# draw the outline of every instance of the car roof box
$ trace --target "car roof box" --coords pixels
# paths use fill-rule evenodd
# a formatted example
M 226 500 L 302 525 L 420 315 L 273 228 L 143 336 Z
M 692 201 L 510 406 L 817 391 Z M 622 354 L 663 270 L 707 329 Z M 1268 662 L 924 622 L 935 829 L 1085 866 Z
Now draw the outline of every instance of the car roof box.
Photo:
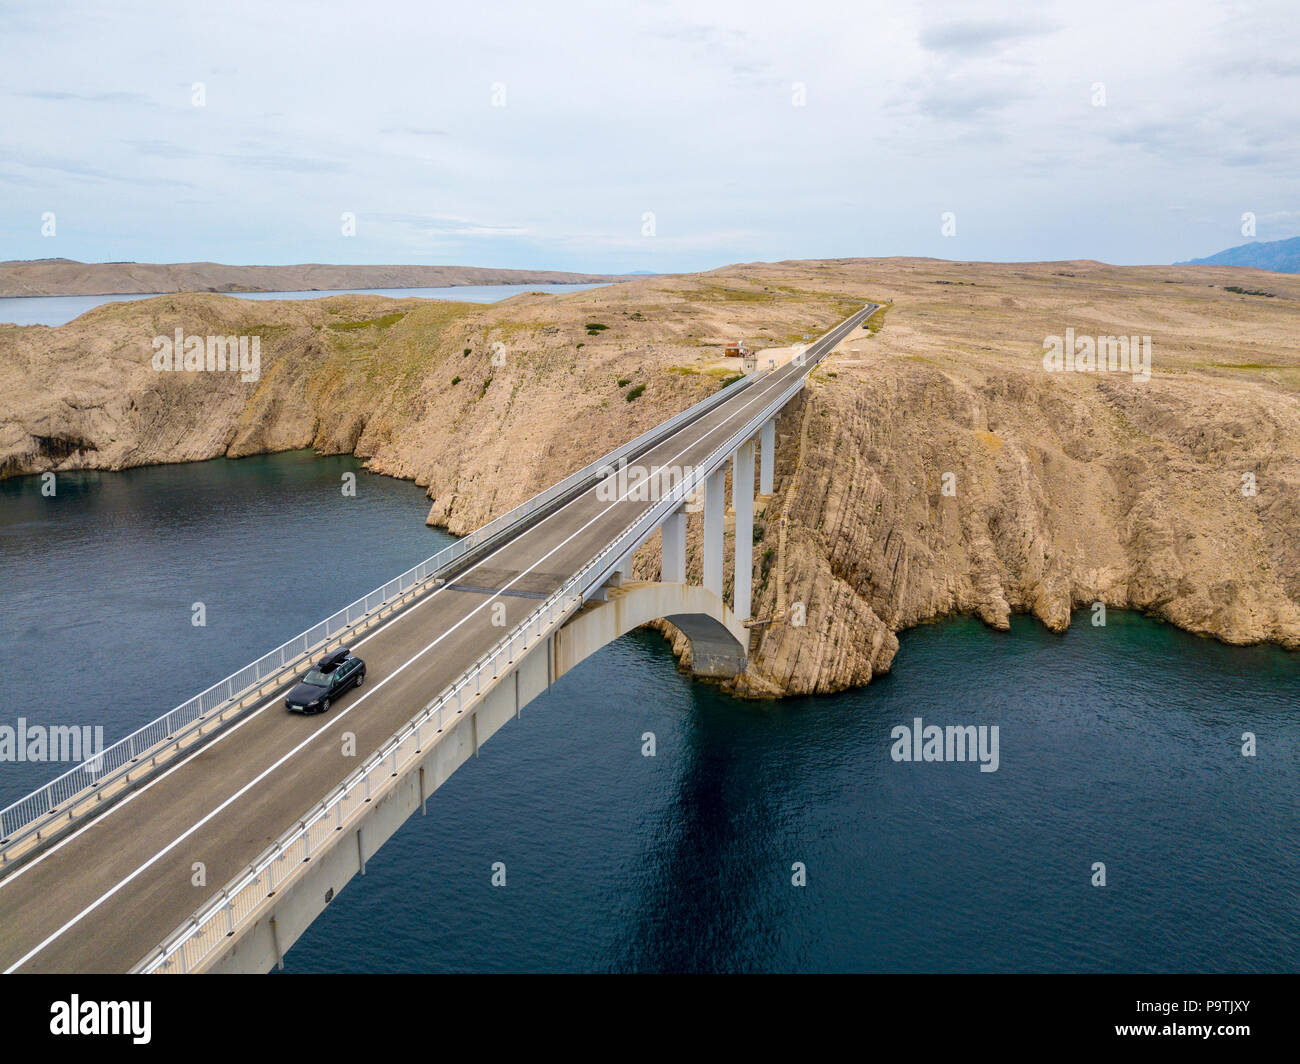
M 338 650 L 320 659 L 316 666 L 323 671 L 329 671 L 339 666 L 349 655 L 350 651 L 346 647 Z

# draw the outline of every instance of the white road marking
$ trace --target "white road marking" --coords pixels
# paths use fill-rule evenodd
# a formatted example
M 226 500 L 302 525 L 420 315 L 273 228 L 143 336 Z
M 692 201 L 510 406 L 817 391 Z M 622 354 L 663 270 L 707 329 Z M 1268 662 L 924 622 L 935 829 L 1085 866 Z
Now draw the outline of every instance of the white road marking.
M 305 740 L 285 753 L 282 757 L 208 813 L 198 821 L 151 857 L 54 932 L 5 970 L 5 974 L 11 974 L 71 928 L 163 857 L 178 845 L 302 750 L 322 736 L 326 730 L 341 721 L 368 698 L 401 673 L 430 650 L 481 611 L 489 606 L 499 597 L 500 593 L 534 570 L 544 561 L 594 524 L 605 517 L 614 507 L 627 500 L 629 494 L 640 487 L 642 481 L 638 481 L 636 485 L 630 485 L 622 495 L 594 517 L 576 530 L 531 565 L 509 581 L 491 597 L 485 600 L 391 673 L 378 684 L 373 686 L 360 698 L 353 701 L 347 709 L 331 718 L 322 729 L 315 731 Z M 670 459 L 669 463 L 663 463 L 652 468 L 647 479 L 669 468 L 674 461 L 716 432 L 725 427 L 736 415 L 731 413 L 722 424 L 714 427 L 695 439 Z M 110 813 L 121 807 L 178 768 L 195 755 L 189 755 L 186 759 L 134 794 L 130 798 L 114 807 Z M 498 550 L 517 544 L 530 532 L 540 527 L 546 521 L 567 509 L 566 505 L 514 539 L 503 545 Z M 736 413 L 742 412 L 759 401 L 761 397 L 756 397 L 741 407 Z M 61 846 L 94 824 L 102 821 L 102 817 L 83 828 L 73 836 L 59 844 Z M 760 394 L 769 393 L 777 382 L 773 380 L 766 383 Z M 33 866 L 54 850 L 53 849 L 18 871 L 20 873 Z M 470 572 L 498 552 L 494 551 L 466 572 Z M 263 707 L 240 723 L 239 727 L 268 707 Z M 0 886 L 15 879 L 17 874 L 0 882 Z M 842 336 L 827 348 L 827 353 L 838 343 Z M 791 379 L 801 374 L 790 374 Z M 400 617 L 405 617 L 409 611 L 405 611 Z M 586 493 L 578 498 L 586 498 Z M 267 705 L 275 704 L 276 699 Z M 445 589 L 439 589 L 434 595 Z M 230 729 L 231 733 L 238 729 Z
M 86 831 L 99 824 L 178 770 L 183 767 L 200 754 L 206 752 L 264 712 L 280 703 L 280 696 L 275 696 L 251 712 L 234 726 L 221 730 L 216 737 L 202 747 L 187 754 L 144 786 L 139 788 L 126 798 L 114 804 L 109 810 L 93 819 L 73 833 L 0 881 L 0 890 L 6 884 L 17 880 L 26 872 L 57 852 L 77 838 Z M 423 597 L 410 607 L 356 641 L 354 645 L 359 646 L 381 633 L 397 621 L 406 619 L 422 606 L 435 600 L 439 594 L 452 588 L 444 586 Z M 529 535 L 539 529 L 548 521 L 566 510 L 567 504 L 541 520 L 518 536 L 502 544 L 464 572 L 469 574 L 508 547 L 517 545 Z M 763 383 L 760 393 L 769 393 L 774 390 L 773 385 L 779 383 L 774 379 Z M 694 445 L 716 431 L 716 427 L 697 439 L 690 446 Z M 624 500 L 620 498 L 606 508 L 606 512 L 619 502 Z M 753 405 L 752 401 L 740 409 L 744 410 Z M 584 492 L 580 499 L 585 497 L 589 492 Z M 833 330 L 823 340 L 832 336 Z M 798 374 L 786 374 L 792 378 Z M 318 729 L 314 734 L 321 734 Z M 732 415 L 725 420 L 730 421 Z

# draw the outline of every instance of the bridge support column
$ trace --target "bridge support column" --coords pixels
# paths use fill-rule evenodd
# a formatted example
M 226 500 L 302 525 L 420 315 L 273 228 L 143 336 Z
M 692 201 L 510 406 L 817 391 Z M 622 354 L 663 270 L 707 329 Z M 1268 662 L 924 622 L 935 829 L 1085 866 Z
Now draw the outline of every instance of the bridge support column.
M 608 581 L 608 586 L 614 587 L 618 587 L 627 582 L 630 576 L 632 559 L 630 554 L 620 561 L 616 569 L 612 572 Z
M 686 512 L 680 508 L 669 517 L 662 526 L 661 563 L 661 581 L 671 583 L 686 583 Z
M 761 434 L 760 461 L 760 481 L 759 492 L 763 495 L 771 495 L 774 491 L 775 428 L 775 418 L 764 424 Z
M 703 554 L 703 587 L 722 598 L 723 574 L 724 526 L 725 500 L 725 465 L 706 478 L 705 486 Z
M 752 439 L 739 447 L 733 456 L 732 465 L 733 508 L 735 513 L 735 556 L 733 614 L 742 622 L 750 619 L 752 591 L 754 491 L 754 443 Z

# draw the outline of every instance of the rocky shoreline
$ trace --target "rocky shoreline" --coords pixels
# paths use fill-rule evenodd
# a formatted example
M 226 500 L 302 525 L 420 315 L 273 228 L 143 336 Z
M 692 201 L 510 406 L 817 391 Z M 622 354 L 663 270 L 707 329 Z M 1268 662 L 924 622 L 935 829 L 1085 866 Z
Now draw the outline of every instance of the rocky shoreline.
M 108 469 L 309 447 L 328 453 L 357 453 L 374 471 L 412 480 L 430 493 L 429 521 L 462 534 L 720 386 L 720 346 L 738 335 L 756 347 L 779 346 L 822 331 L 867 299 L 895 300 L 880 328 L 843 343 L 779 420 L 776 493 L 756 515 L 754 616 L 777 619 L 756 629 L 748 671 L 729 686 L 752 697 L 837 691 L 866 683 L 891 666 L 901 630 L 958 612 L 1005 629 L 1012 613 L 1028 613 L 1061 632 L 1079 607 L 1139 609 L 1190 631 L 1232 643 L 1268 642 L 1300 650 L 1300 358 L 1295 341 L 1300 279 L 1250 272 L 1250 288 L 1268 287 L 1269 299 L 1229 292 L 1245 272 L 1191 267 L 1114 268 L 1095 263 L 959 264 L 920 260 L 839 260 L 739 266 L 687 277 L 649 279 L 559 297 L 521 296 L 491 306 L 342 295 L 304 303 L 243 301 L 197 294 L 106 305 L 61 328 L 0 326 L 0 476 L 72 468 Z M 258 381 L 214 373 L 162 374 L 150 368 L 151 341 L 180 327 L 188 334 L 259 337 L 262 363 Z M 1068 329 L 1091 336 L 1149 335 L 1153 352 L 1150 380 L 1115 371 L 1052 373 L 1043 368 L 1044 340 Z M 640 576 L 657 576 L 657 539 L 635 561 Z M 698 529 L 690 522 L 688 568 L 699 579 Z

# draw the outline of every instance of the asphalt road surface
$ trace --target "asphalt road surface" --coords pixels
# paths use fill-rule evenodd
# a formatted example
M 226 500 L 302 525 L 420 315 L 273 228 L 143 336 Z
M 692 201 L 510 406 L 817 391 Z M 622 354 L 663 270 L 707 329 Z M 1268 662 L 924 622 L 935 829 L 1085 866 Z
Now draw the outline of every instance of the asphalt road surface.
M 652 504 L 625 497 L 604 502 L 594 487 L 457 575 L 451 585 L 433 592 L 351 645 L 367 664 L 365 685 L 346 694 L 324 715 L 302 716 L 286 712 L 282 695 L 257 708 L 203 748 L 179 760 L 146 785 L 0 880 L 0 968 L 6 971 L 125 972 L 145 956 L 412 717 L 538 604 L 537 596 L 552 593 Z M 635 459 L 644 468 L 696 466 L 835 344 L 862 324 L 872 304 L 811 345 L 803 367 L 790 362 Z M 340 733 L 355 732 L 358 757 L 342 757 Z M 191 885 L 193 863 L 206 865 L 206 887 Z M 491 624 L 497 603 L 505 610 L 506 627 Z

